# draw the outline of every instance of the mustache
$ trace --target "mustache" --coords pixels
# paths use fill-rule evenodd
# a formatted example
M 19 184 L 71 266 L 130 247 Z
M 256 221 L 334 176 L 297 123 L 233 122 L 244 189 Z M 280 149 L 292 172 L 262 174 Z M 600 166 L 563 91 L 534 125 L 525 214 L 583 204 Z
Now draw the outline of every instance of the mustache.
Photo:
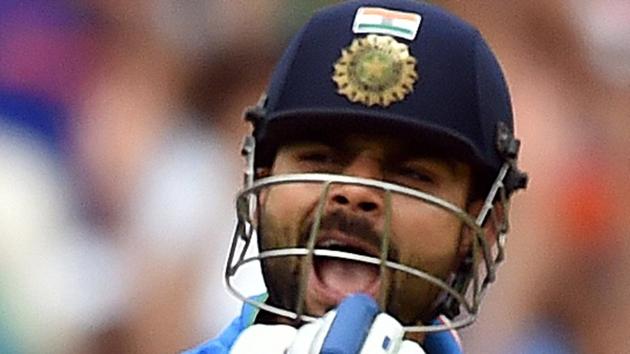
M 320 222 L 320 226 L 317 238 L 327 231 L 338 231 L 350 237 L 362 240 L 376 249 L 381 250 L 384 232 L 377 230 L 372 222 L 366 218 L 348 213 L 340 209 L 335 209 L 323 215 Z M 390 234 L 388 254 L 388 260 L 398 262 L 399 251 L 392 239 L 392 232 L 390 229 Z M 314 224 L 315 220 L 311 219 L 302 230 L 300 239 L 302 245 L 306 245 L 310 236 L 310 233 Z

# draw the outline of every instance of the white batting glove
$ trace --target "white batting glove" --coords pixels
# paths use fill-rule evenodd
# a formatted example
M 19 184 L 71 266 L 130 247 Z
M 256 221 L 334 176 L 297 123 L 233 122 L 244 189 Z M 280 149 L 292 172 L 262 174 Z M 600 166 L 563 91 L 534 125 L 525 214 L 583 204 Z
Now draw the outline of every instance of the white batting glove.
M 425 351 L 416 343 L 408 340 L 404 340 L 404 331 L 402 325 L 392 317 L 384 313 L 380 313 L 376 318 L 370 330 L 360 353 L 361 354 L 425 354 Z
M 241 333 L 232 347 L 230 354 L 284 354 L 295 338 L 297 330 L 293 327 L 286 325 L 252 325 L 246 329 Z
M 425 354 L 424 350 L 416 343 L 403 339 L 404 332 L 402 326 L 392 317 L 383 313 L 378 314 L 378 308 L 375 302 L 366 295 L 353 295 L 344 300 L 337 309 L 329 312 L 321 318 L 303 326 L 298 330 L 292 327 L 284 325 L 255 325 L 248 328 L 240 335 L 232 349 L 231 354 L 249 354 L 253 353 L 268 354 Z

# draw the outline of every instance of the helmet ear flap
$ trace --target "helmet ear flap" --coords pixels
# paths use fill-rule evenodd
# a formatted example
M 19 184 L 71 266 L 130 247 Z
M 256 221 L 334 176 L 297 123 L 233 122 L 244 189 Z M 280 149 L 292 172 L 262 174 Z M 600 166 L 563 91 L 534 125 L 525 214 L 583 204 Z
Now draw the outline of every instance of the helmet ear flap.
M 505 237 L 509 227 L 509 199 L 510 193 L 518 189 L 525 188 L 527 183 L 527 175 L 516 168 L 516 161 L 520 144 L 513 136 L 509 130 L 502 130 L 505 126 L 500 125 L 498 130 L 499 136 L 499 150 L 504 158 L 505 162 L 486 199 L 483 203 L 470 205 L 468 211 L 473 215 L 477 215 L 477 225 L 483 229 L 479 235 L 470 235 L 470 237 L 481 237 L 481 248 L 471 247 L 465 244 L 462 245 L 461 253 L 463 257 L 451 281 L 451 285 L 458 293 L 465 294 L 469 289 L 471 281 L 475 281 L 473 293 L 475 298 L 482 296 L 487 286 L 495 280 L 497 266 L 504 258 Z M 460 308 L 461 304 L 460 300 L 450 294 L 445 294 L 437 308 L 437 315 L 442 314 L 452 319 L 458 316 L 461 312 Z M 480 266 L 476 261 L 475 252 L 481 251 L 486 269 L 486 273 L 483 281 L 479 283 L 474 278 L 479 275 L 476 267 Z M 496 254 L 491 250 L 496 244 Z M 473 301 L 473 303 L 477 306 L 477 301 Z
M 508 173 L 506 177 L 505 184 L 506 190 L 509 195 L 515 191 L 520 189 L 524 189 L 527 187 L 529 179 L 528 174 L 522 171 L 514 164 Z
M 521 143 L 518 139 L 515 138 L 510 128 L 503 122 L 499 122 L 497 128 L 497 150 L 503 159 L 510 164 L 510 168 L 503 182 L 508 197 L 515 191 L 521 189 L 526 189 L 528 182 L 528 175 L 517 167 L 517 161 Z
M 245 120 L 253 124 L 254 126 L 265 118 L 267 114 L 266 108 L 267 100 L 267 93 L 263 92 L 257 101 L 256 105 L 249 107 L 245 110 L 244 116 Z
M 251 139 L 250 144 L 246 141 L 241 152 L 243 156 L 247 159 L 251 156 L 251 161 L 246 161 L 249 167 L 251 163 L 253 179 L 259 178 L 266 175 L 263 173 L 259 174 L 258 167 L 263 166 L 270 166 L 270 155 L 265 146 L 260 146 L 259 142 L 268 115 L 268 111 L 266 107 L 267 103 L 267 93 L 263 91 L 256 105 L 248 107 L 243 114 L 245 121 L 251 124 L 252 128 L 252 134 L 245 139 Z M 251 152 L 248 148 L 248 143 L 251 148 Z

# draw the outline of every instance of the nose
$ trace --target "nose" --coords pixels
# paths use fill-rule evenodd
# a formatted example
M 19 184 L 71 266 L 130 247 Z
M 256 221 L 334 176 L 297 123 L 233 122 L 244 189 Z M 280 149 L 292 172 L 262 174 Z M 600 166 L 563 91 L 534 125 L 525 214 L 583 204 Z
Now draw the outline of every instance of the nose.
M 349 208 L 352 212 L 362 214 L 377 214 L 382 208 L 382 203 L 376 195 L 376 193 L 371 191 L 367 191 L 367 187 L 345 185 L 341 185 L 336 188 L 334 186 L 331 190 L 331 197 L 330 199 L 332 206 L 345 208 Z
M 343 208 L 357 214 L 361 214 L 364 216 L 376 217 L 381 215 L 384 206 L 383 197 L 383 192 L 375 188 L 357 185 L 343 184 L 335 184 L 331 186 L 329 197 L 329 206 L 335 208 Z M 379 161 L 368 157 L 358 157 L 342 172 L 346 175 L 373 179 L 382 180 L 382 173 Z

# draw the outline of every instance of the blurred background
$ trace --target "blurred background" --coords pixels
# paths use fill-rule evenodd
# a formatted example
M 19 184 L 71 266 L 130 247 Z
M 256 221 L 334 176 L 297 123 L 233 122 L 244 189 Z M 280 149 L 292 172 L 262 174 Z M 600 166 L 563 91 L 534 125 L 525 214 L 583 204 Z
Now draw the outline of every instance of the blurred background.
M 335 1 L 325 0 L 105 0 L 0 0 L 0 353 L 174 353 L 216 335 L 238 311 L 239 305 L 222 288 L 222 268 L 235 219 L 233 201 L 241 180 L 242 162 L 238 150 L 248 128 L 241 118 L 244 108 L 256 102 L 285 43 L 315 9 Z M 532 177 L 528 191 L 515 195 L 507 259 L 482 307 L 479 322 L 461 332 L 467 353 L 628 353 L 630 320 L 630 216 L 630 183 L 630 2 L 626 0 L 468 0 L 434 1 L 478 26 L 494 49 L 505 70 L 512 94 L 518 135 L 523 141 L 522 166 Z M 252 274 L 252 292 L 260 283 Z

